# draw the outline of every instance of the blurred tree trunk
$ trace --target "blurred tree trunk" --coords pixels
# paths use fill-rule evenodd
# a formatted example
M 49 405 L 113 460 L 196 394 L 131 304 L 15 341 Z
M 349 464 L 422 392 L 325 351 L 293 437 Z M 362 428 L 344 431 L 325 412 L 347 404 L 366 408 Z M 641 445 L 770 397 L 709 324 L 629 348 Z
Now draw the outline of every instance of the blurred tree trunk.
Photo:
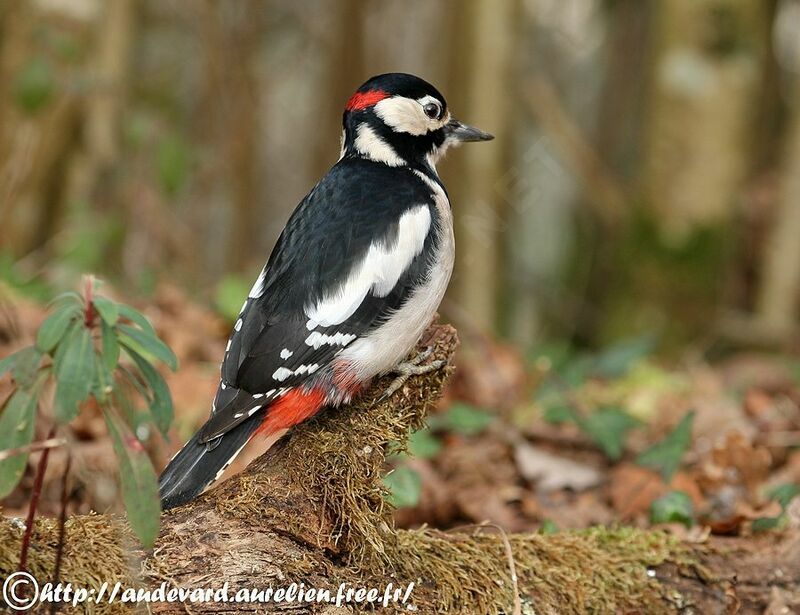
M 325 32 L 327 51 L 327 81 L 319 91 L 322 96 L 315 112 L 321 115 L 320 124 L 323 128 L 322 134 L 329 134 L 327 127 L 341 130 L 343 109 L 346 102 L 355 89 L 366 77 L 364 65 L 364 3 L 360 0 L 342 0 L 336 4 L 334 28 Z M 313 177 L 321 177 L 330 167 L 336 159 L 333 155 L 331 144 L 327 139 L 318 139 L 313 169 Z
M 259 46 L 264 5 L 252 2 L 216 2 L 201 0 L 199 9 L 206 73 L 205 112 L 198 119 L 202 124 L 211 123 L 210 146 L 219 149 L 219 160 L 224 166 L 225 184 L 231 192 L 230 224 L 227 245 L 227 270 L 241 270 L 248 265 L 252 256 L 251 247 L 258 244 L 259 214 L 259 168 L 258 141 L 260 134 L 260 115 L 257 77 L 255 73 L 254 62 Z
M 785 145 L 785 153 L 781 177 L 781 187 L 777 213 L 765 249 L 757 307 L 757 316 L 766 329 L 780 336 L 796 329 L 800 298 L 800 106 L 796 99 L 793 109 L 790 128 Z
M 68 173 L 70 152 L 79 146 L 80 102 L 77 91 L 67 82 L 71 72 L 79 67 L 84 50 L 98 21 L 96 12 L 69 2 L 44 6 L 30 2 L 14 2 L 4 6 L 3 36 L 0 42 L 0 184 L 0 226 L 3 230 L 1 242 L 18 257 L 44 245 L 54 231 L 63 206 L 65 179 Z M 57 28 L 61 31 L 63 49 L 58 50 L 49 37 Z
M 655 16 L 657 46 L 653 62 L 643 185 L 647 202 L 665 239 L 679 245 L 696 229 L 729 220 L 742 182 L 748 170 L 751 137 L 749 133 L 760 83 L 760 58 L 769 45 L 763 24 L 768 15 L 768 5 L 760 0 L 674 0 L 659 3 Z
M 475 0 L 458 5 L 457 11 L 462 12 L 462 30 L 453 32 L 452 41 L 455 47 L 461 78 L 454 89 L 458 104 L 450 104 L 462 120 L 495 134 L 498 138 L 491 142 L 468 145 L 459 155 L 460 160 L 450 185 L 453 195 L 456 225 L 457 257 L 451 296 L 462 312 L 469 316 L 470 324 L 486 332 L 494 331 L 497 324 L 497 304 L 500 279 L 500 250 L 503 232 L 501 193 L 498 189 L 506 160 L 510 99 L 514 89 L 511 81 L 512 43 L 516 26 L 514 20 L 515 0 Z

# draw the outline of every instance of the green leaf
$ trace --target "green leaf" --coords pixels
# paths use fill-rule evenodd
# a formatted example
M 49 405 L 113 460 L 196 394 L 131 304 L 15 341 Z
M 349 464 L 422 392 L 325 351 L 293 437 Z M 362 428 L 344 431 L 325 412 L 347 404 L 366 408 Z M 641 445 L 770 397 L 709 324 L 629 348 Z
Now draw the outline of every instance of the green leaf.
M 28 388 L 34 383 L 41 361 L 42 356 L 38 349 L 34 346 L 29 346 L 16 353 L 17 358 L 12 369 L 12 376 L 15 382 L 21 387 Z
M 768 498 L 778 501 L 784 510 L 788 507 L 790 503 L 795 497 L 800 496 L 800 485 L 791 483 L 786 483 L 772 488 L 768 493 Z
M 118 364 L 120 352 L 120 345 L 115 330 L 104 321 L 101 321 L 101 355 L 105 368 L 109 374 L 113 374 Z
M 490 413 L 484 410 L 462 403 L 457 402 L 451 405 L 446 412 L 434 416 L 429 419 L 429 426 L 433 429 L 442 429 L 469 436 L 481 434 L 494 420 L 494 416 Z
M 117 304 L 119 316 L 128 320 L 139 326 L 142 330 L 151 335 L 157 337 L 156 332 L 152 325 L 146 317 L 130 306 L 123 304 Z
M 178 193 L 185 183 L 188 176 L 190 161 L 190 154 L 189 149 L 184 140 L 175 135 L 164 138 L 158 145 L 156 155 L 156 161 L 160 183 L 163 190 L 167 196 L 173 196 Z
M 751 524 L 752 531 L 757 532 L 767 531 L 776 529 L 780 529 L 787 523 L 786 515 L 782 514 L 775 517 L 762 517 L 754 519 Z
M 441 441 L 437 438 L 427 429 L 422 429 L 411 434 L 408 443 L 408 447 L 411 454 L 419 458 L 428 459 L 435 457 L 440 451 L 442 447 Z
M 49 302 L 47 306 L 49 309 L 62 304 L 76 306 L 80 308 L 83 304 L 83 299 L 79 294 L 73 291 L 68 291 L 58 295 Z
M 620 409 L 614 408 L 604 408 L 595 411 L 585 417 L 580 417 L 578 425 L 604 452 L 610 458 L 615 460 L 621 457 L 626 436 L 629 431 L 640 424 L 638 420 Z
M 604 351 L 595 358 L 592 368 L 593 375 L 608 378 L 617 378 L 625 375 L 634 364 L 653 352 L 656 342 L 655 336 L 648 334 L 636 338 L 620 341 Z
M 671 491 L 660 498 L 654 501 L 651 505 L 650 515 L 652 523 L 671 523 L 676 522 L 681 523 L 688 527 L 693 526 L 693 505 L 690 496 L 684 492 L 680 491 Z
M 32 114 L 40 110 L 51 100 L 55 87 L 55 80 L 50 63 L 42 56 L 32 58 L 28 61 L 17 76 L 14 83 L 14 96 L 17 104 L 25 111 Z
M 177 358 L 169 347 L 156 336 L 131 326 L 122 324 L 117 326 L 117 330 L 121 343 L 128 348 L 142 355 L 151 356 L 163 362 L 175 371 L 178 365 Z
M 149 401 L 150 407 L 154 422 L 163 435 L 166 436 L 173 419 L 173 404 L 169 388 L 160 373 L 143 357 L 134 351 L 129 349 L 129 354 L 136 364 L 139 370 L 145 379 L 152 393 L 152 397 Z
M 421 479 L 417 472 L 407 466 L 400 466 L 385 476 L 383 480 L 384 484 L 390 492 L 389 497 L 389 501 L 395 508 L 415 507 L 419 502 L 422 484 Z
M 41 352 L 47 353 L 51 352 L 66 334 L 70 324 L 80 315 L 80 309 L 77 305 L 70 303 L 61 308 L 56 311 L 45 320 L 38 331 L 36 345 Z
M 543 520 L 539 529 L 537 533 L 544 535 L 551 535 L 556 533 L 560 530 L 555 522 L 548 518 Z
M 636 461 L 640 465 L 659 471 L 667 484 L 679 467 L 683 455 L 691 443 L 692 427 L 695 412 L 688 412 L 681 420 L 677 426 L 659 442 L 640 454 Z
M 119 466 L 123 500 L 131 527 L 146 548 L 152 547 L 158 534 L 160 522 L 160 506 L 156 474 L 142 444 L 133 434 L 125 422 L 112 410 L 108 409 L 104 414 L 114 450 L 119 462 Z
M 18 388 L 7 401 L 0 417 L 0 450 L 7 450 L 29 445 L 32 441 L 34 432 L 34 426 L 38 395 L 38 386 L 31 391 Z M 0 461 L 0 499 L 4 498 L 13 491 L 24 473 L 29 453 L 23 453 Z
M 572 407 L 560 404 L 557 404 L 544 408 L 543 417 L 546 422 L 553 424 L 561 424 L 569 422 L 576 422 L 576 414 Z
M 55 410 L 56 420 L 61 423 L 66 423 L 72 420 L 77 416 L 80 404 L 87 398 L 92 388 L 94 378 L 94 351 L 89 330 L 83 326 L 78 326 L 73 329 L 70 335 L 65 341 L 65 349 L 60 358 L 55 374 L 57 382 L 55 397 Z
M 14 369 L 19 359 L 20 350 L 8 356 L 0 361 L 0 378 L 7 372 Z
M 120 314 L 117 304 L 105 297 L 99 296 L 93 298 L 92 305 L 105 323 L 112 326 L 116 324 Z

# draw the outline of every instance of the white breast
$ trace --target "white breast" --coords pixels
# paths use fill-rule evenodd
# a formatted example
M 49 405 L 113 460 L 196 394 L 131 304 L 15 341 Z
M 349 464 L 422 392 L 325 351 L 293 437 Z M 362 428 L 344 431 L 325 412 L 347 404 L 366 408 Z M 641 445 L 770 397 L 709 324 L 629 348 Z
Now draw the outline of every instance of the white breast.
M 439 218 L 438 239 L 427 279 L 388 320 L 385 324 L 368 336 L 358 339 L 342 352 L 339 356 L 350 364 L 359 380 L 366 380 L 376 375 L 388 372 L 407 356 L 431 321 L 446 291 L 454 265 L 455 249 L 452 215 L 449 202 L 442 188 L 423 174 L 415 171 L 432 189 Z

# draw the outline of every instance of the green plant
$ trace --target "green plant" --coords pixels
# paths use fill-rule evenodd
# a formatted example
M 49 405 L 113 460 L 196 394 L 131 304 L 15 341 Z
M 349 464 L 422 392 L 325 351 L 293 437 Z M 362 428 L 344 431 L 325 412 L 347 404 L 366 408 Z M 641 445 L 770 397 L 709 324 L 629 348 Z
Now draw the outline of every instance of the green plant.
M 92 277 L 86 277 L 83 296 L 73 292 L 62 294 L 51 303 L 51 312 L 38 331 L 35 343 L 0 361 L 0 376 L 10 371 L 15 387 L 0 413 L 0 451 L 11 449 L 15 452 L 0 461 L 0 498 L 14 490 L 23 475 L 33 437 L 38 405 L 49 381 L 55 385 L 53 435 L 57 428 L 74 420 L 87 400 L 93 399 L 102 410 L 119 464 L 123 500 L 131 526 L 144 545 L 152 545 L 158 532 L 160 510 L 156 475 L 135 427 L 151 421 L 165 437 L 173 416 L 171 395 L 166 383 L 153 364 L 157 360 L 177 370 L 177 359 L 169 347 L 160 340 L 152 326 L 142 314 L 130 307 L 95 294 L 96 284 Z M 146 415 L 135 411 L 128 397 L 128 390 L 135 390 L 145 399 L 148 409 Z M 32 498 L 31 518 L 36 501 Z

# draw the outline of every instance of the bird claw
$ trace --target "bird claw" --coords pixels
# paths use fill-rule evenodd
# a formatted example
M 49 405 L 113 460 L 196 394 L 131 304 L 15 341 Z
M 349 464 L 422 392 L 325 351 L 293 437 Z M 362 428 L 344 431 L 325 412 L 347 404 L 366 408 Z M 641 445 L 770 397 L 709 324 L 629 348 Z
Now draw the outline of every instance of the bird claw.
M 426 374 L 440 369 L 445 365 L 445 361 L 441 360 L 437 360 L 425 365 L 420 365 L 420 363 L 430 357 L 433 353 L 433 347 L 428 347 L 410 360 L 399 364 L 391 371 L 398 375 L 377 401 L 381 402 L 392 396 L 396 391 L 400 389 L 411 376 Z

